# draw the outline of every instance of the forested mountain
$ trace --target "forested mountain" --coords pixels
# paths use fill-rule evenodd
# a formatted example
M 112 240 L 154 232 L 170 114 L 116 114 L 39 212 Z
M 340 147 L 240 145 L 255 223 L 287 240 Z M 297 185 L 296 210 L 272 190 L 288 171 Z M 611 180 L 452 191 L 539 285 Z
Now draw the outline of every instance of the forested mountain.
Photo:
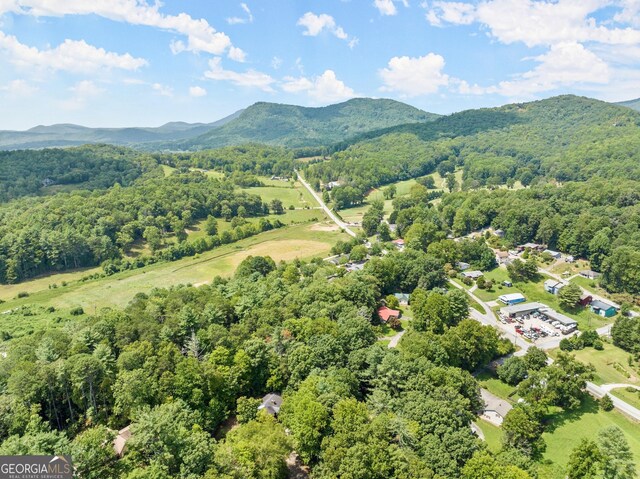
M 628 107 L 629 108 L 640 111 L 640 98 L 632 100 L 630 100 L 616 103 L 616 104 Z
M 394 100 L 358 98 L 341 103 L 319 108 L 313 108 L 261 102 L 248 107 L 239 117 L 223 126 L 190 140 L 167 146 L 171 149 L 203 149 L 254 142 L 291 147 L 305 147 L 329 145 L 367 131 L 409 123 L 421 123 L 435 119 L 438 115 L 425 112 Z
M 220 126 L 232 120 L 242 113 L 242 109 L 234 114 L 212 123 L 197 123 L 171 122 L 159 127 L 101 128 L 91 128 L 70 124 L 60 124 L 48 126 L 37 126 L 26 131 L 0 131 L 0 149 L 11 150 L 19 149 L 57 147 L 104 143 L 118 145 L 139 145 L 193 138 Z
M 87 189 L 109 188 L 115 184 L 127 186 L 145 172 L 158 175 L 162 174 L 155 159 L 146 154 L 142 154 L 126 148 L 107 145 L 87 146 L 59 149 L 0 151 L 0 203 L 24 196 L 50 194 L 61 190 L 80 187 Z
M 596 100 L 567 95 L 529 103 L 510 104 L 499 108 L 471 110 L 439 118 L 433 122 L 400 126 L 366 134 L 350 142 L 338 144 L 331 160 L 310 166 L 307 170 L 307 177 L 325 182 L 339 179 L 365 191 L 372 187 L 429 173 L 439 167 L 444 174 L 458 166 L 464 167 L 464 180 L 467 187 L 503 184 L 510 180 L 518 180 L 527 185 L 542 177 L 558 181 L 584 180 L 594 176 L 619 177 L 640 179 L 640 114 L 630 109 Z

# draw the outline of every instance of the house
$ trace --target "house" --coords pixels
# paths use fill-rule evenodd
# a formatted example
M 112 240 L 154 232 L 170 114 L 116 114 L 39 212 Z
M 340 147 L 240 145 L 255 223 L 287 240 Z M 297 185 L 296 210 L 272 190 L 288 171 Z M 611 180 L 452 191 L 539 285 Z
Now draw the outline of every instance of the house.
M 470 264 L 465 262 L 459 262 L 455 264 L 460 271 L 463 271 L 467 270 L 470 266 Z
M 275 393 L 269 393 L 263 397 L 262 402 L 258 408 L 258 410 L 265 410 L 269 415 L 274 416 L 278 416 L 282 403 L 282 397 Z
M 570 255 L 568 255 L 565 259 L 566 262 L 569 263 L 574 263 L 575 261 L 575 260 L 574 256 Z
M 592 312 L 601 316 L 606 317 L 610 317 L 614 316 L 617 312 L 616 307 L 610 304 L 600 300 L 593 300 L 590 304 L 590 308 Z
M 494 234 L 499 237 L 502 238 L 504 237 L 505 233 L 502 229 L 499 229 L 494 231 Z
M 130 426 L 127 426 L 119 431 L 116 437 L 113 442 L 113 446 L 115 451 L 118 456 L 122 457 L 126 444 L 126 442 L 130 439 L 132 435 L 130 430 Z
M 482 272 L 478 270 L 473 270 L 475 271 L 466 271 L 462 273 L 465 277 L 470 278 L 474 280 L 478 279 L 479 277 L 483 276 L 483 273 Z
M 544 290 L 552 294 L 557 295 L 561 288 L 562 288 L 566 285 L 564 283 L 551 279 L 549 279 L 544 282 Z
M 496 254 L 496 259 L 499 264 L 505 264 L 508 262 L 509 256 L 510 256 L 508 251 L 498 251 Z
M 364 261 L 359 261 L 349 262 L 345 264 L 345 268 L 348 272 L 359 271 L 363 269 L 365 264 L 366 264 L 366 260 L 362 260 Z
M 398 301 L 400 305 L 408 305 L 410 300 L 410 295 L 405 293 L 394 293 L 394 295 Z
M 600 276 L 601 274 L 597 272 L 590 270 L 584 270 L 579 272 L 579 274 L 584 277 L 588 279 L 594 280 Z
M 395 310 L 387 307 L 388 306 L 380 306 L 382 307 L 378 308 L 377 313 L 380 318 L 383 322 L 386 322 L 393 318 L 400 318 L 401 313 L 399 310 Z
M 515 318 L 527 315 L 537 311 L 541 308 L 545 307 L 545 305 L 535 302 L 530 303 L 516 304 L 500 308 L 500 314 L 506 317 Z
M 522 245 L 518 246 L 518 249 L 523 250 L 528 249 L 533 250 L 537 250 L 541 251 L 545 249 L 545 246 L 540 244 L 529 242 Z
M 332 189 L 341 186 L 341 183 L 338 181 L 332 181 L 325 184 L 325 189 L 331 190 Z
M 562 256 L 563 255 L 559 252 L 547 249 L 546 248 L 543 252 L 543 254 L 545 253 L 550 255 L 551 256 L 556 259 L 560 259 Z
M 400 250 L 403 250 L 405 245 L 405 243 L 404 239 L 400 238 L 396 239 L 391 242 Z
M 586 306 L 590 304 L 593 300 L 593 298 L 591 295 L 584 293 L 581 297 L 578 303 L 582 306 Z
M 484 407 L 480 412 L 488 421 L 498 426 L 502 425 L 504 419 L 512 408 L 512 405 L 507 401 L 493 394 L 485 389 L 480 389 L 481 396 Z
M 510 293 L 512 294 L 507 294 L 499 296 L 499 300 L 504 304 L 509 306 L 514 305 L 525 302 L 526 298 L 520 293 Z M 533 304 L 535 303 L 530 303 Z

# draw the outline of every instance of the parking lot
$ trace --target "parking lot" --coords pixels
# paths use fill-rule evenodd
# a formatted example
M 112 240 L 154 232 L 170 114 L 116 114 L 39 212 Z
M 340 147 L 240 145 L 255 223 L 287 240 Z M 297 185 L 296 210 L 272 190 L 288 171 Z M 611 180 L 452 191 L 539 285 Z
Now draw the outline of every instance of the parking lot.
M 558 337 L 563 334 L 560 328 L 555 326 L 549 321 L 545 321 L 546 317 L 538 312 L 535 312 L 529 315 L 525 315 L 514 319 L 506 318 L 500 315 L 500 320 L 505 324 L 510 324 L 513 326 L 514 334 L 518 334 L 529 340 L 534 342 L 540 339 L 551 337 Z

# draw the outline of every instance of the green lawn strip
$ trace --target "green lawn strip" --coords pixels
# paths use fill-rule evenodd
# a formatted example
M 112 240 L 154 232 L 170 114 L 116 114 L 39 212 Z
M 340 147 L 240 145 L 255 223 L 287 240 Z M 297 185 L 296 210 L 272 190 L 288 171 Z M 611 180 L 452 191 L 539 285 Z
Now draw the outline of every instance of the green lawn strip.
M 501 428 L 479 417 L 475 421 L 476 425 L 481 429 L 485 437 L 485 441 L 489 450 L 494 453 L 498 453 L 502 447 L 502 441 L 503 433 Z
M 605 342 L 603 351 L 599 351 L 592 348 L 585 348 L 582 350 L 571 352 L 580 362 L 592 364 L 596 370 L 593 382 L 597 384 L 613 384 L 617 383 L 632 384 L 640 384 L 639 376 L 640 372 L 629 365 L 629 360 L 630 354 L 615 346 Z M 554 350 L 549 353 L 554 358 L 557 354 L 558 350 Z M 639 363 L 634 362 L 636 369 Z
M 386 339 L 380 339 L 382 340 L 378 340 L 378 344 L 379 344 L 384 347 L 388 347 L 390 343 L 390 340 Z
M 556 479 L 563 479 L 567 462 L 571 452 L 579 443 L 582 438 L 595 439 L 600 430 L 611 425 L 616 425 L 623 431 L 636 460 L 640 460 L 640 424 L 627 418 L 615 410 L 607 412 L 601 410 L 595 400 L 588 396 L 579 410 L 571 411 L 562 411 L 551 414 L 547 417 L 545 432 L 543 436 L 547 447 L 541 462 L 548 463 L 542 466 L 543 471 L 548 471 L 549 475 L 541 476 Z
M 484 370 L 475 376 L 482 388 L 486 389 L 493 394 L 506 400 L 514 404 L 517 402 L 518 396 L 515 394 L 516 388 L 501 381 L 494 373 Z
M 636 408 L 640 410 L 640 391 L 636 390 L 628 390 L 625 388 L 617 388 L 612 390 L 610 394 L 619 398 Z

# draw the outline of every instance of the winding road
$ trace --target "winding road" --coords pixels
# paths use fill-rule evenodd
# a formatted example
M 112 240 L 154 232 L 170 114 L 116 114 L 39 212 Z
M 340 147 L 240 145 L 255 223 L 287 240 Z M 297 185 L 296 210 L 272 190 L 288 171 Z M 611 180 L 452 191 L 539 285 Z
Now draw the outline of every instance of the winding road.
M 309 192 L 314 198 L 329 217 L 342 229 L 348 234 L 356 239 L 357 234 L 343 221 L 326 205 L 322 199 L 313 189 L 309 184 L 297 170 L 294 170 L 296 174 L 298 179 L 301 183 Z

